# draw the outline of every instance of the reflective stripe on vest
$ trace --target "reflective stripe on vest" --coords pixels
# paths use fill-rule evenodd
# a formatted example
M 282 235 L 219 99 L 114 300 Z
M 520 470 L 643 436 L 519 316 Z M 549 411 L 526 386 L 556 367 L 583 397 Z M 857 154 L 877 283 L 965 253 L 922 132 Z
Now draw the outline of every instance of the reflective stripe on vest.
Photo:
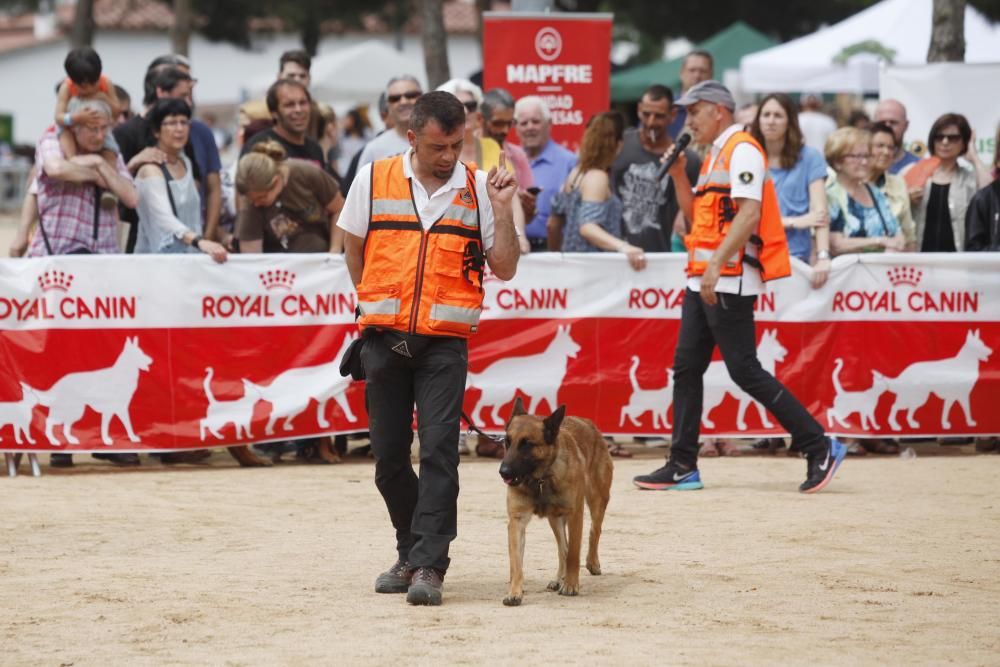
M 386 328 L 427 336 L 469 337 L 477 329 L 482 310 L 482 281 L 485 262 L 480 231 L 478 202 L 475 189 L 475 170 L 464 164 L 466 187 L 452 191 L 453 197 L 439 218 L 426 231 L 418 216 L 410 181 L 406 176 L 403 163 L 404 155 L 372 163 L 370 220 L 364 246 L 362 277 L 357 287 L 360 327 Z
M 360 310 L 363 315 L 397 315 L 400 311 L 400 300 L 397 298 L 388 298 L 383 300 L 371 301 L 358 301 L 357 303 Z

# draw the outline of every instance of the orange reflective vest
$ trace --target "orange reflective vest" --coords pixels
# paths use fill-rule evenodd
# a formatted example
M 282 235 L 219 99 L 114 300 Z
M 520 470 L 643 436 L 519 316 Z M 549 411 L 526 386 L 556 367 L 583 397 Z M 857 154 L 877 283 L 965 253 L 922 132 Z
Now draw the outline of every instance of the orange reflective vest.
M 404 176 L 403 155 L 374 162 L 371 171 L 371 193 L 369 225 L 364 245 L 362 279 L 357 288 L 360 326 L 392 329 L 412 334 L 467 338 L 476 331 L 482 310 L 482 285 L 485 262 L 476 193 L 474 168 L 466 164 L 466 187 L 457 192 L 441 217 L 429 229 L 424 230 L 413 199 L 410 181 Z
M 704 273 L 712 256 L 727 234 L 739 208 L 731 196 L 730 163 L 734 149 L 741 142 L 751 143 L 766 158 L 764 151 L 750 134 L 740 131 L 728 139 L 713 164 L 709 158 L 704 160 L 694 194 L 694 207 L 691 231 L 684 239 L 689 253 L 687 272 L 688 276 L 698 276 Z M 757 268 L 760 272 L 762 280 L 766 281 L 789 276 L 791 271 L 788 247 L 773 181 L 766 175 L 764 184 L 760 219 L 756 233 L 750 237 L 750 242 L 756 246 L 756 256 L 745 254 L 745 248 L 741 248 L 722 268 L 721 276 L 742 276 L 744 263 Z

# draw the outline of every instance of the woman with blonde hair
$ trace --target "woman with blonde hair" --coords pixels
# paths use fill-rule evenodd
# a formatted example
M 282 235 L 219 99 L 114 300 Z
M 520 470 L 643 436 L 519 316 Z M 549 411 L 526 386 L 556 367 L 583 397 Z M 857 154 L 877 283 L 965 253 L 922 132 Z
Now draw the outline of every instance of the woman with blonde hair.
M 336 221 L 345 201 L 337 181 L 320 167 L 309 161 L 287 158 L 283 146 L 272 139 L 256 143 L 239 161 L 236 174 L 236 187 L 241 196 L 240 205 L 235 227 L 241 253 L 316 253 L 320 252 L 341 253 L 343 249 L 343 231 L 336 227 Z M 332 448 L 329 436 L 297 441 L 294 446 L 299 456 L 312 462 L 335 463 L 341 460 Z M 284 442 L 256 446 L 271 455 L 277 462 L 286 449 Z M 338 435 L 342 449 L 346 450 L 346 438 Z
M 249 153 L 239 159 L 236 176 L 236 187 L 241 196 L 241 203 L 236 222 L 236 233 L 242 253 L 305 252 L 342 252 L 344 234 L 335 225 L 344 201 L 336 180 L 317 166 L 308 161 L 287 158 L 284 148 L 276 141 L 263 141 L 254 145 Z
M 825 147 L 825 159 L 837 175 L 828 181 L 827 189 L 830 223 L 830 244 L 833 255 L 863 252 L 899 252 L 904 249 L 905 239 L 899 223 L 883 193 L 868 182 L 872 157 L 870 132 L 852 127 L 845 127 L 837 130 L 828 138 Z
M 622 202 L 612 191 L 608 172 L 623 145 L 624 121 L 618 112 L 605 112 L 593 116 L 588 123 L 580 146 L 578 165 L 573 168 L 559 192 L 554 195 L 552 202 L 552 213 L 548 222 L 548 249 L 566 252 L 586 252 L 611 251 L 623 253 L 634 270 L 643 270 L 646 265 L 644 251 L 622 239 Z

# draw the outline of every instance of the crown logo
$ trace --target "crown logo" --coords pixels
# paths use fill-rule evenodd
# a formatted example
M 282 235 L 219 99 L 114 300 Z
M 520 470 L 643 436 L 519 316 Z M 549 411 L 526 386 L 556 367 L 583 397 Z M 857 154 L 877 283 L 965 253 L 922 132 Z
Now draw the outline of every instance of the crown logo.
M 296 274 L 292 272 L 284 270 L 263 271 L 259 276 L 262 285 L 268 290 L 282 289 L 291 291 L 296 278 Z
M 911 267 L 893 267 L 886 272 L 889 280 L 893 286 L 908 285 L 916 287 L 920 281 L 923 275 L 921 270 Z
M 62 271 L 52 270 L 42 273 L 38 278 L 38 282 L 43 292 L 54 291 L 60 291 L 65 292 L 69 290 L 74 279 L 73 275 Z

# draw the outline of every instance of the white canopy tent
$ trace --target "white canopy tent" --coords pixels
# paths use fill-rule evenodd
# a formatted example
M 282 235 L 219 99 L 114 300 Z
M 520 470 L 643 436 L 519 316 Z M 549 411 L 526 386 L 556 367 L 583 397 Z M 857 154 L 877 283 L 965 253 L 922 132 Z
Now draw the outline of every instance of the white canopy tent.
M 378 41 L 370 40 L 353 46 L 317 56 L 312 61 L 310 90 L 316 100 L 334 105 L 374 102 L 385 89 L 387 83 L 392 77 L 407 74 L 414 75 L 426 89 L 426 79 L 423 62 L 416 61 L 400 52 Z M 277 72 L 269 72 L 255 77 L 244 85 L 251 98 L 261 96 L 275 80 Z
M 746 56 L 741 60 L 740 75 L 742 88 L 749 92 L 824 92 L 877 93 L 879 89 L 879 67 L 882 59 L 872 53 L 858 53 L 841 65 L 833 60 L 847 48 L 870 40 L 896 52 L 891 60 L 893 65 L 915 65 L 925 63 L 931 34 L 932 0 L 884 0 L 837 24 L 775 47 Z M 1000 62 L 1000 28 L 994 26 L 971 6 L 967 6 L 965 14 L 966 63 Z

